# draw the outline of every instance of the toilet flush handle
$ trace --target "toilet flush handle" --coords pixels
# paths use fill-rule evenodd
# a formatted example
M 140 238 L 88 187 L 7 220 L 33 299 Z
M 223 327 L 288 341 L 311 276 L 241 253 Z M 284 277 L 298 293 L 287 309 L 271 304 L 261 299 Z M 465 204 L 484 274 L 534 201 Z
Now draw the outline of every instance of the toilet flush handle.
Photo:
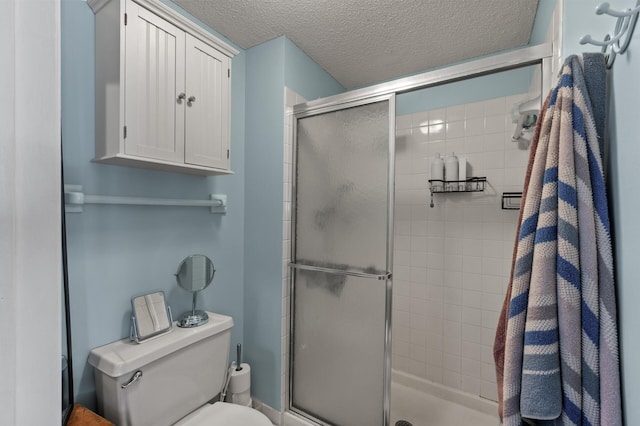
M 122 390 L 123 389 L 125 389 L 128 387 L 136 381 L 141 378 L 143 374 L 142 371 L 138 370 L 129 380 L 127 383 L 121 385 Z

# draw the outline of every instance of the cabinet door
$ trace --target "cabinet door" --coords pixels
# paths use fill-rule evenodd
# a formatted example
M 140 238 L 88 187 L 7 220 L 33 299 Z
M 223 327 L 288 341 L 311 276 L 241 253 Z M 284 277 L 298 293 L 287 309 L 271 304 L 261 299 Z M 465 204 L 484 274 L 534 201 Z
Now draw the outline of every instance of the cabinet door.
M 228 151 L 229 147 L 229 84 L 230 80 L 228 76 L 229 64 L 229 58 L 206 44 L 187 34 L 186 39 L 186 87 L 187 99 L 195 99 L 187 102 L 185 118 L 186 137 L 185 146 L 185 163 L 223 169 L 229 169 Z
M 127 132 L 124 143 L 126 154 L 180 163 L 184 163 L 184 109 L 187 102 L 180 99 L 179 94 L 185 92 L 184 83 L 185 77 L 184 70 L 185 32 L 133 2 L 127 1 L 128 24 L 125 28 L 126 40 L 125 123 Z

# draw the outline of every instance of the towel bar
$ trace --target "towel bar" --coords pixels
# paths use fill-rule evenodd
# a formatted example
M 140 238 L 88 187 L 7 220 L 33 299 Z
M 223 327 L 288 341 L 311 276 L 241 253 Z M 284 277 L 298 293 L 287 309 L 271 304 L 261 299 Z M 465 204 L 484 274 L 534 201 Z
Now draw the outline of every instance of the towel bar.
M 113 196 L 89 195 L 84 194 L 80 185 L 64 185 L 65 199 L 65 212 L 70 213 L 82 213 L 84 204 L 108 204 L 131 205 L 162 206 L 204 207 L 210 208 L 211 213 L 226 214 L 227 202 L 227 196 L 220 194 L 210 194 L 210 200 L 170 199 L 133 197 Z

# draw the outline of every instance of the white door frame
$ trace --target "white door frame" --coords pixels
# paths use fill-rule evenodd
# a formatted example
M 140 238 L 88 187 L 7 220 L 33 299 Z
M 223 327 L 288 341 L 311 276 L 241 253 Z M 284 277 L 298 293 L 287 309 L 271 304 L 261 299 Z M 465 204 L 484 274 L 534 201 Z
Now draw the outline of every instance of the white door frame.
M 61 417 L 61 247 L 60 216 L 60 0 L 5 0 L 0 18 L 0 92 L 2 96 L 0 108 L 0 377 L 1 425 L 59 425 Z

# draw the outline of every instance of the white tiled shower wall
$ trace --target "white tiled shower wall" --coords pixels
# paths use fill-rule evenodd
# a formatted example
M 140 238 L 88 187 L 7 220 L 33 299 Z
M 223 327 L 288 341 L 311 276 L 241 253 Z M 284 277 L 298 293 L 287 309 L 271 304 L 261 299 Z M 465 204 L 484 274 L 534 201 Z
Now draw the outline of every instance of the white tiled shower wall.
M 515 127 L 511 119 L 511 109 L 514 103 L 524 98 L 524 94 L 399 116 L 396 125 L 396 192 L 394 246 L 393 333 L 393 368 L 419 377 L 493 400 L 497 399 L 492 348 L 495 331 L 509 276 L 518 216 L 518 210 L 501 210 L 501 192 L 522 190 L 529 152 L 510 140 Z M 435 207 L 430 209 L 428 185 L 430 162 L 437 152 L 443 155 L 453 153 L 468 158 L 467 176 L 486 176 L 488 183 L 485 193 L 435 194 L 434 199 Z

